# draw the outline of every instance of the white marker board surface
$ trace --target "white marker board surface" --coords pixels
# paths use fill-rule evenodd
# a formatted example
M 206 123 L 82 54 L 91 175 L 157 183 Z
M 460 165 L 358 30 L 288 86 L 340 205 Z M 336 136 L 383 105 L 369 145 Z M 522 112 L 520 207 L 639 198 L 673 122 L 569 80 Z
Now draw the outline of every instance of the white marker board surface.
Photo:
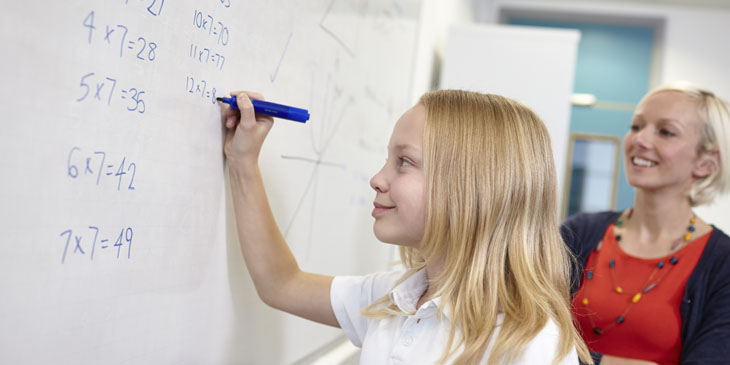
M 213 100 L 235 89 L 262 91 L 268 100 L 308 109 L 312 117 L 306 125 L 278 119 L 262 151 L 261 164 L 273 211 L 303 269 L 328 274 L 359 274 L 386 269 L 390 249 L 373 238 L 370 213 L 373 194 L 367 183 L 386 157 L 386 144 L 394 122 L 408 107 L 419 5 L 417 0 L 383 1 L 316 0 L 307 2 L 218 0 L 199 1 L 129 0 L 98 1 L 77 0 L 62 2 L 4 2 L 0 14 L 2 61 L 0 156 L 0 363 L 209 364 L 231 363 L 282 364 L 294 362 L 340 335 L 340 331 L 282 314 L 259 303 L 239 251 L 225 179 L 222 141 L 221 108 Z

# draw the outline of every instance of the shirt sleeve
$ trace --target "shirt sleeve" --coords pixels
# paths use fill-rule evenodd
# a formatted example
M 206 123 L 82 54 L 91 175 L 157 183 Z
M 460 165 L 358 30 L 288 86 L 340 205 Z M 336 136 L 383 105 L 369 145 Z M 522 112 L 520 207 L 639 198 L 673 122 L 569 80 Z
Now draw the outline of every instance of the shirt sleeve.
M 548 321 L 541 331 L 528 343 L 519 362 L 521 364 L 538 364 L 551 362 L 557 354 L 560 336 L 558 326 L 551 320 Z M 579 365 L 579 360 L 574 347 L 565 357 L 558 362 L 561 365 Z
M 397 281 L 403 274 L 402 270 L 389 272 L 377 273 L 364 276 L 337 276 L 333 280 L 330 293 L 332 309 L 340 326 L 353 344 L 357 347 L 361 347 L 370 325 L 374 323 L 372 318 L 363 316 L 360 311 L 389 292 Z

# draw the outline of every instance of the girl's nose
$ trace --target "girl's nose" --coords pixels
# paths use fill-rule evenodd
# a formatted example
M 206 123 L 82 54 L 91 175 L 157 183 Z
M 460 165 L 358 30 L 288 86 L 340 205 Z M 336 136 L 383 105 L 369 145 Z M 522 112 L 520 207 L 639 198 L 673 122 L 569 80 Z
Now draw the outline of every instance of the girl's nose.
M 384 171 L 385 167 L 384 165 L 383 168 L 370 179 L 370 185 L 376 192 L 383 193 L 387 191 L 387 180 L 384 175 L 385 175 Z

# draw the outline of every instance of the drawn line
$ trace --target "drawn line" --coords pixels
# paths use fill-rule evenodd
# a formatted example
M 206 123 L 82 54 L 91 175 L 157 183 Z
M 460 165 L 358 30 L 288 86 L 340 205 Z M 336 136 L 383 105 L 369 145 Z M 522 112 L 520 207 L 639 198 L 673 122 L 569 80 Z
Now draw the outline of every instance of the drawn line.
M 314 181 L 314 185 L 312 189 L 312 200 L 310 214 L 310 221 L 309 228 L 308 237 L 305 249 L 305 260 L 308 260 L 310 255 L 312 243 L 312 238 L 315 224 L 314 223 L 317 204 L 316 205 L 317 199 L 318 184 L 319 178 L 318 172 Z
M 284 237 L 288 237 L 289 232 L 293 225 L 303 204 L 307 197 L 313 181 L 318 176 L 317 171 L 319 166 L 315 165 L 315 168 L 310 176 L 304 193 L 300 199 L 294 211 L 292 218 L 289 223 L 284 233 Z M 310 224 L 311 227 L 311 221 Z
M 288 46 L 293 35 L 293 32 L 290 32 L 290 34 L 288 38 L 282 54 L 278 63 L 275 71 L 273 75 L 271 75 L 271 82 L 273 83 L 275 80 L 277 76 L 285 55 L 288 49 Z
M 345 113 L 350 106 L 354 103 L 354 97 L 349 97 L 347 102 L 342 108 L 341 112 L 338 119 L 338 123 L 335 126 L 330 135 L 326 140 L 322 150 L 322 155 L 328 148 L 330 143 L 334 138 L 334 136 L 342 123 L 344 121 L 344 117 Z
M 341 168 L 344 169 L 346 165 L 342 164 L 333 162 L 326 162 L 319 159 L 308 158 L 304 157 L 294 156 L 281 155 L 281 158 L 285 159 L 296 160 L 304 161 L 313 163 L 317 165 L 323 165 Z
M 330 120 L 330 109 L 329 104 L 327 104 L 331 102 L 330 95 L 330 91 L 335 88 L 332 85 L 332 77 L 331 73 L 327 73 L 327 82 L 325 94 L 323 100 L 323 108 L 324 114 L 321 120 L 323 121 L 322 135 L 324 135 L 327 122 Z M 323 152 L 318 149 L 317 142 L 314 135 L 314 130 L 312 127 L 310 130 L 310 140 L 313 150 L 318 156 L 322 156 Z M 312 89 L 314 85 L 314 79 L 312 85 Z M 311 94 L 314 95 L 314 89 Z M 336 95 L 333 97 L 336 98 Z
M 313 227 L 316 227 L 315 222 L 316 198 L 320 166 L 324 165 L 342 168 L 345 169 L 344 165 L 335 163 L 323 162 L 321 158 L 327 150 L 339 127 L 345 120 L 344 115 L 354 101 L 352 98 L 349 98 L 340 110 L 339 117 L 332 130 L 323 143 L 322 148 L 318 151 L 312 135 L 312 141 L 313 147 L 320 158 L 315 159 L 293 156 L 282 156 L 282 158 L 309 162 L 314 164 L 314 168 L 310 176 L 304 191 L 296 207 L 283 235 L 287 238 L 292 227 L 297 218 L 305 200 L 312 194 L 311 210 L 308 236 L 305 249 L 305 257 L 309 257 L 313 232 Z M 327 97 L 324 103 L 334 106 L 337 100 L 332 100 Z M 329 121 L 331 117 L 328 116 L 324 118 Z M 329 94 L 330 85 L 327 95 Z M 326 107 L 325 110 L 331 109 Z M 333 99 L 337 99 L 336 95 Z
M 354 51 L 349 48 L 344 41 L 340 38 L 332 31 L 324 25 L 324 20 L 328 17 L 331 10 L 334 4 L 338 0 L 332 0 L 320 22 L 320 28 L 321 28 L 341 45 L 350 56 L 355 57 Z

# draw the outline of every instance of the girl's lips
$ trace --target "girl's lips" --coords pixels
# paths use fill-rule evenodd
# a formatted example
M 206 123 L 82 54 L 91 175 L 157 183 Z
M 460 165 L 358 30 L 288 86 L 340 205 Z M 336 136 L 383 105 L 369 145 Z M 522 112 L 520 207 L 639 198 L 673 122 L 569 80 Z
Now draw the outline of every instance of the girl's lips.
M 374 208 L 371 215 L 374 217 L 375 217 L 381 214 L 394 208 L 394 207 L 387 206 L 376 203 L 374 203 Z

